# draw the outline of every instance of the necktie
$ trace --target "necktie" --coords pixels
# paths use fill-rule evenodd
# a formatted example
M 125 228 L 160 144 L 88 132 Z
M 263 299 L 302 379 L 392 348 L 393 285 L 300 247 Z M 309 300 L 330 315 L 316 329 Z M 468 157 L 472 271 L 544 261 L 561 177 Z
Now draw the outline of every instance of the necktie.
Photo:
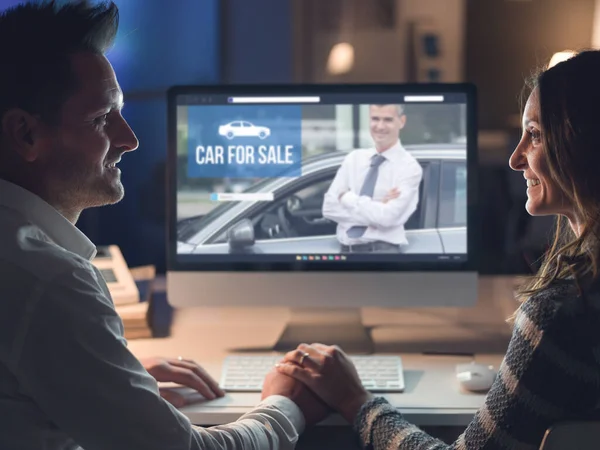
M 379 154 L 372 157 L 370 166 L 360 191 L 360 196 L 364 196 L 373 197 L 374 191 L 378 176 L 379 166 L 384 162 L 386 158 Z M 347 236 L 351 238 L 360 238 L 365 232 L 368 226 L 353 226 L 347 230 Z

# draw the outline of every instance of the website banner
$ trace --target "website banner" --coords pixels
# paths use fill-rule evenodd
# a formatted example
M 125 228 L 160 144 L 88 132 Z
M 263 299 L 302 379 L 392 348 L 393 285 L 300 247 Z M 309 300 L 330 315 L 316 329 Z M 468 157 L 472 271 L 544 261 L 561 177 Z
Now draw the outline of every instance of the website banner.
M 187 175 L 191 178 L 266 178 L 279 176 L 294 177 L 301 175 L 302 149 L 301 135 L 302 127 L 302 107 L 293 106 L 274 106 L 259 109 L 254 106 L 191 106 L 188 111 L 189 136 L 188 147 L 188 166 Z

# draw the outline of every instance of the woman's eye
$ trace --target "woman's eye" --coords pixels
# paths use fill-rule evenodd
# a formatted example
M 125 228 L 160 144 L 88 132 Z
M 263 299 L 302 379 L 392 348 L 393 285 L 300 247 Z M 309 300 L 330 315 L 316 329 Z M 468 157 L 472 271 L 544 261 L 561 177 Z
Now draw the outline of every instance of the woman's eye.
M 527 131 L 531 139 L 534 144 L 537 144 L 541 142 L 541 134 L 539 130 L 531 129 Z

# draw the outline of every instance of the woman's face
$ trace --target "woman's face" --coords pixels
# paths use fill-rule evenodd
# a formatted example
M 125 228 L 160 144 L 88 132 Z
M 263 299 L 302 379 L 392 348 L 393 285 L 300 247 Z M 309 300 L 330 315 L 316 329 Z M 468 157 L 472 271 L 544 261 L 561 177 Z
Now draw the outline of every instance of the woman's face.
M 520 141 L 510 158 L 509 165 L 514 171 L 522 171 L 526 182 L 528 200 L 526 204 L 526 211 L 533 216 L 553 215 L 558 214 L 567 216 L 573 225 L 574 215 L 573 209 L 563 191 L 550 177 L 541 137 L 543 131 L 541 128 L 538 91 L 536 88 L 529 97 L 524 110 L 523 119 L 523 133 Z

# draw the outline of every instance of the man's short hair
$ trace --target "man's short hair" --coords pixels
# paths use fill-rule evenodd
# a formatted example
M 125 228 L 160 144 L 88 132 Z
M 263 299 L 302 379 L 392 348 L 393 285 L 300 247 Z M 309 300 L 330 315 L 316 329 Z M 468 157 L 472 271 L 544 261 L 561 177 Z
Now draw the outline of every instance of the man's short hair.
M 395 106 L 397 111 L 398 116 L 401 117 L 403 114 L 404 116 L 404 108 L 402 104 L 395 104 L 392 106 Z M 383 106 L 389 106 L 391 105 L 381 104 L 378 104 L 374 105 L 371 106 L 385 107 Z
M 55 0 L 45 0 L 33 3 L 34 0 L 8 9 L 0 15 L 0 59 L 3 67 L 0 71 L 0 120 L 9 109 L 21 108 L 32 114 L 39 114 L 46 122 L 56 124 L 63 104 L 77 89 L 77 82 L 71 67 L 70 58 L 72 54 L 82 51 L 104 54 L 113 44 L 117 33 L 119 17 L 117 6 L 112 1 L 93 4 L 86 0 L 77 0 L 61 5 Z

